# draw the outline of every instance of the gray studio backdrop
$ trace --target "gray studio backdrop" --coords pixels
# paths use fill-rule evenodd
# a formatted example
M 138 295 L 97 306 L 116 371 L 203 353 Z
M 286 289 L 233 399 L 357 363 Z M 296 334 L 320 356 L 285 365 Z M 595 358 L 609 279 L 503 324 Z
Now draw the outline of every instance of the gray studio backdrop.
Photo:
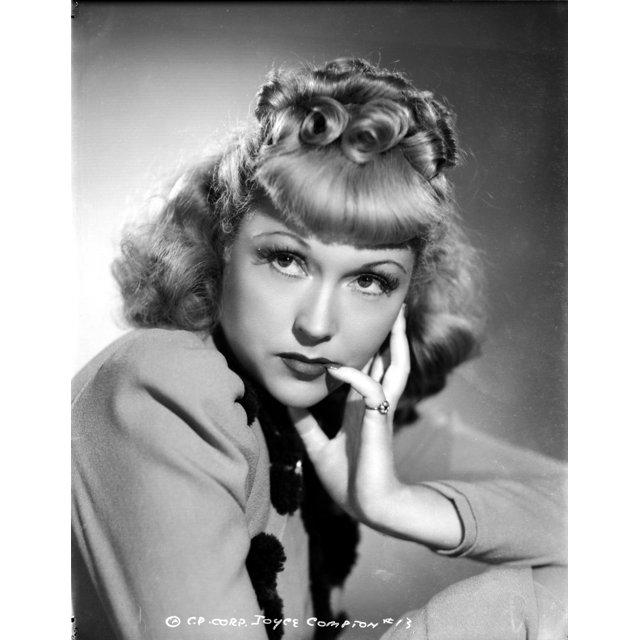
M 560 458 L 566 457 L 566 4 L 553 2 L 505 3 L 182 3 L 79 3 L 73 22 L 74 223 L 77 264 L 77 367 L 127 328 L 119 321 L 117 293 L 108 273 L 121 226 L 138 208 L 156 180 L 212 143 L 229 126 L 249 116 L 251 100 L 271 66 L 305 60 L 320 62 L 339 56 L 358 55 L 407 72 L 417 85 L 445 98 L 456 110 L 465 163 L 453 172 L 457 197 L 473 242 L 485 252 L 490 319 L 483 357 L 461 367 L 432 405 L 458 414 L 473 426 L 508 440 Z M 367 620 L 396 615 L 420 604 L 450 581 L 452 570 L 461 578 L 482 568 L 473 562 L 438 558 L 419 546 L 365 532 L 362 549 L 377 558 L 375 565 L 363 561 L 348 581 L 353 593 L 347 603 L 352 616 Z

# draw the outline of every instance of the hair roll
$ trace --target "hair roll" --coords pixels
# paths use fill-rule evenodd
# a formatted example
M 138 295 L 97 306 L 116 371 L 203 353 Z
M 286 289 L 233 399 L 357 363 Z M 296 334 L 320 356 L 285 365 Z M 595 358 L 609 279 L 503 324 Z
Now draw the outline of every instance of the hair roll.
M 343 105 L 329 96 L 319 96 L 309 101 L 308 107 L 310 111 L 301 124 L 299 132 L 300 139 L 307 144 L 323 146 L 331 143 L 342 135 L 349 121 L 349 114 Z

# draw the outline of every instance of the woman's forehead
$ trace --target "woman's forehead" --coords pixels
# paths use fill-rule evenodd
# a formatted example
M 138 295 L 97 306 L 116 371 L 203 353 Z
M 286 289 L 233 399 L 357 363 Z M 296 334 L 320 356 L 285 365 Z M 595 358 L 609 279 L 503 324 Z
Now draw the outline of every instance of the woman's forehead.
M 327 248 L 338 249 L 343 254 L 350 252 L 366 258 L 371 255 L 381 256 L 390 254 L 413 256 L 413 252 L 408 243 L 398 244 L 365 244 L 358 238 L 343 234 L 339 236 L 333 236 L 310 232 L 301 225 L 297 225 L 290 220 L 285 221 L 275 208 L 269 203 L 260 203 L 253 206 L 244 219 L 240 232 L 256 239 L 283 238 L 289 238 L 311 249 L 318 249 Z

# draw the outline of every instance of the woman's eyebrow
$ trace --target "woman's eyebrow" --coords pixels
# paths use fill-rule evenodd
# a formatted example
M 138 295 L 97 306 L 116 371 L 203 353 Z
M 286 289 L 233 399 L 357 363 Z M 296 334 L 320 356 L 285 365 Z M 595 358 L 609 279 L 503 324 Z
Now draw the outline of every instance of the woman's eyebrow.
M 260 233 L 255 235 L 254 238 L 260 238 L 275 235 L 282 235 L 287 236 L 297 241 L 306 247 L 309 248 L 310 245 L 298 235 L 294 233 L 288 231 L 282 230 L 277 230 L 275 231 L 269 231 Z
M 254 239 L 262 238 L 277 235 L 283 235 L 292 238 L 307 248 L 311 246 L 301 237 L 295 233 L 284 230 L 275 230 L 273 231 L 267 231 L 259 233 L 254 236 Z M 391 264 L 395 265 L 408 275 L 406 268 L 400 263 L 392 259 L 383 259 L 385 260 L 374 261 L 363 264 L 359 269 L 367 269 L 386 264 Z
M 406 269 L 403 265 L 396 261 L 391 259 L 382 260 L 363 264 L 363 268 L 370 268 L 386 264 L 393 264 L 400 268 L 404 273 L 408 275 L 408 273 Z

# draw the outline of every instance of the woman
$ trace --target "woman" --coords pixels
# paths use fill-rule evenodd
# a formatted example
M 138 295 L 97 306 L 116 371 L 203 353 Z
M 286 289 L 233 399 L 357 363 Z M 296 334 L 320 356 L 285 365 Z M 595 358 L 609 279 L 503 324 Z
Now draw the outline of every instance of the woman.
M 331 638 L 348 618 L 333 602 L 355 559 L 359 522 L 390 535 L 424 544 L 442 555 L 471 557 L 512 566 L 451 588 L 410 617 L 409 628 L 389 628 L 388 637 L 471 638 L 541 637 L 562 625 L 562 611 L 530 567 L 563 565 L 564 518 L 561 465 L 532 454 L 477 439 L 477 454 L 466 460 L 448 447 L 449 467 L 442 468 L 442 443 L 453 442 L 454 430 L 428 423 L 416 410 L 417 402 L 442 389 L 449 371 L 476 352 L 480 322 L 476 297 L 477 265 L 459 227 L 446 171 L 458 159 L 450 112 L 427 92 L 419 91 L 403 76 L 351 59 L 274 74 L 258 93 L 254 126 L 237 134 L 224 151 L 193 168 L 176 183 L 157 219 L 125 237 L 114 272 L 122 291 L 127 319 L 137 327 L 90 362 L 74 379 L 74 607 L 79 638 Z M 405 466 L 393 460 L 394 425 L 432 439 L 433 445 Z

